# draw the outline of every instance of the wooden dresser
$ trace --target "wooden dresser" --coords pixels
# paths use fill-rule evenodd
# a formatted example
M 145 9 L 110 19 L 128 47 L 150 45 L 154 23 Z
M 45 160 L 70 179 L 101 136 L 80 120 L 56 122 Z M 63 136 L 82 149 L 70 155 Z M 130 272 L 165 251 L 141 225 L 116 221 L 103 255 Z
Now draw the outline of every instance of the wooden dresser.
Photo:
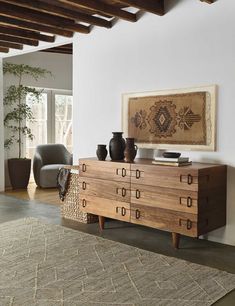
M 88 159 L 80 159 L 80 175 L 79 179 L 80 195 L 80 209 L 85 212 L 94 214 L 99 216 L 99 220 L 100 228 L 103 229 L 105 217 L 147 226 L 172 232 L 173 245 L 177 249 L 179 245 L 180 233 L 187 236 L 196 237 L 205 234 L 226 224 L 226 166 L 222 165 L 206 164 L 195 163 L 190 166 L 178 167 L 162 166 L 152 165 L 151 160 L 143 159 L 138 159 L 133 163 L 106 161 L 99 161 L 95 158 Z

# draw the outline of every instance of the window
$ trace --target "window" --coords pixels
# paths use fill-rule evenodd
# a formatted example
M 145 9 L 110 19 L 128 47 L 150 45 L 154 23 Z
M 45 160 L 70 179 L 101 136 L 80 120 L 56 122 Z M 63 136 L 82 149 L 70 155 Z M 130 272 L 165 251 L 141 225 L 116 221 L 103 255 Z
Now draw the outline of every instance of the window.
M 58 143 L 63 143 L 71 153 L 72 151 L 72 107 L 73 101 L 72 96 L 68 95 L 60 94 L 55 94 L 54 97 L 55 97 L 54 102 L 55 100 L 55 142 Z
M 35 139 L 31 140 L 27 138 L 26 141 L 26 154 L 27 158 L 33 158 L 35 150 L 37 144 L 46 144 L 47 142 L 47 124 L 48 114 L 47 109 L 48 97 L 47 93 L 42 93 L 40 99 L 39 103 L 37 103 L 32 99 L 31 95 L 27 95 L 26 99 L 26 103 L 31 107 L 33 114 L 34 118 L 35 118 L 33 122 L 27 122 L 27 126 L 31 129 L 33 136 L 34 134 L 34 138 Z
M 71 91 L 49 90 L 44 90 L 41 95 L 39 103 L 35 102 L 29 94 L 26 98 L 27 103 L 32 109 L 34 118 L 34 122 L 27 122 L 27 125 L 31 128 L 34 138 L 32 141 L 28 139 L 26 141 L 26 156 L 29 158 L 33 158 L 36 146 L 40 144 L 55 143 L 60 143 L 65 145 L 70 152 L 72 152 L 72 115 L 73 99 Z

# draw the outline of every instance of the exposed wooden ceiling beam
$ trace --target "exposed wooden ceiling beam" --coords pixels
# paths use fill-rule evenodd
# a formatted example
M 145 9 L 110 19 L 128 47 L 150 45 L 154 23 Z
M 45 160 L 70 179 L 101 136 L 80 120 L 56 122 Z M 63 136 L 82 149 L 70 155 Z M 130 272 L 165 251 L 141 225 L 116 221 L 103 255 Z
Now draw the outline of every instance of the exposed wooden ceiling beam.
M 60 47 L 56 47 L 54 48 L 46 49 L 39 51 L 42 52 L 48 52 L 52 53 L 67 54 L 72 54 L 72 49 L 69 49 Z
M 150 12 L 154 14 L 160 15 L 160 16 L 164 15 L 164 0 L 150 0 L 146 1 L 140 0 L 121 0 L 121 3 L 123 3 L 129 6 L 130 6 L 143 10 Z
M 14 3 L 22 5 L 24 7 L 32 9 L 38 11 L 46 13 L 49 13 L 56 16 L 59 16 L 72 19 L 76 21 L 83 22 L 93 25 L 109 28 L 113 27 L 111 22 L 104 19 L 87 14 L 85 14 L 80 11 L 75 7 L 71 10 L 68 9 L 68 5 L 67 4 L 58 2 L 58 0 L 40 0 L 36 1 L 26 0 L 16 0 L 18 1 L 14 1 Z M 4 2 L 7 1 L 5 2 L 13 3 L 12 1 L 8 1 L 4 0 Z
M 11 42 L 27 45 L 34 46 L 38 46 L 39 43 L 38 40 L 33 40 L 25 38 L 18 37 L 2 34 L 0 34 L 0 40 L 2 41 Z
M 0 46 L 3 47 L 9 48 L 22 50 L 23 49 L 23 45 L 21 44 L 16 44 L 16 43 L 1 41 L 0 39 Z
M 73 44 L 72 43 L 68 44 L 59 46 L 46 49 L 38 51 L 41 52 L 50 52 L 55 53 L 68 54 L 72 54 L 73 52 Z
M 0 47 L 3 52 L 8 52 L 10 48 L 22 49 L 24 44 L 35 46 L 39 45 L 39 41 L 55 42 L 55 35 L 59 35 L 67 37 L 72 37 L 74 32 L 85 33 L 89 33 L 91 29 L 91 25 L 95 25 L 108 28 L 112 27 L 114 17 L 133 22 L 137 21 L 138 12 L 134 13 L 128 9 L 132 7 L 159 15 L 164 15 L 164 0 L 33 0 L 0 0 Z M 70 45 L 52 48 L 50 52 L 71 53 L 73 48 Z M 216 0 L 199 0 L 211 4 Z M 89 26 L 82 24 L 87 23 Z
M 47 4 L 51 4 L 51 6 L 54 6 L 53 13 L 53 14 L 57 14 L 64 17 L 68 17 L 72 19 L 87 23 L 89 24 L 107 28 L 111 28 L 112 26 L 112 22 L 102 18 L 95 16 L 90 15 L 80 11 L 78 7 L 73 6 L 72 9 L 68 9 L 68 5 L 65 3 L 60 2 L 57 0 L 39 0 L 39 1 Z
M 0 52 L 4 53 L 8 53 L 9 51 L 9 49 L 4 47 L 1 47 L 0 45 Z
M 70 49 L 74 48 L 73 47 L 73 44 L 71 43 L 69 44 L 59 46 L 59 48 Z
M 97 12 L 107 14 L 113 16 L 132 22 L 136 22 L 137 18 L 136 14 L 126 11 L 112 5 L 107 4 L 99 0 L 60 0 L 58 1 L 68 4 L 71 8 L 71 6 L 75 6 L 80 7 L 86 9 L 91 9 L 97 11 Z
M 55 34 L 67 37 L 72 37 L 74 32 L 66 30 L 57 28 L 56 27 L 46 26 L 42 24 L 37 24 L 30 22 L 13 18 L 8 17 L 0 15 L 0 24 L 10 25 L 17 26 L 24 29 L 35 30 L 40 32 L 41 31 L 46 33 Z
M 47 50 L 42 50 L 42 52 L 56 53 L 59 54 L 73 54 L 67 50 L 64 51 L 59 49 L 45 49 Z
M 38 40 L 48 42 L 54 42 L 55 40 L 55 36 L 52 36 L 41 34 L 38 32 L 31 31 L 27 30 L 24 30 L 13 27 L 0 26 L 0 33 L 5 34 L 11 35 L 13 36 L 25 38 L 34 40 Z
M 71 6 L 67 3 L 64 3 L 59 0 L 52 0 L 57 2 L 57 4 L 55 5 L 63 4 L 67 6 L 67 8 L 74 10 L 74 8 L 79 11 L 83 13 L 91 15 L 95 15 L 98 14 L 100 18 L 100 16 L 111 19 L 113 17 L 107 14 L 108 13 L 97 12 L 96 10 L 89 8 L 85 8 L 80 6 L 80 7 L 72 5 Z M 43 1 L 43 2 L 47 1 L 51 1 L 49 0 L 40 0 L 38 1 Z M 108 4 L 110 4 L 109 2 Z
M 17 0 L 14 4 L 14 5 L 8 3 L 9 0 L 3 0 L 1 1 L 0 2 L 0 15 L 4 15 L 4 16 L 17 18 L 22 20 L 56 27 L 68 30 L 73 31 L 84 33 L 86 34 L 90 32 L 90 28 L 81 24 L 76 24 L 74 21 L 67 18 L 60 17 L 51 15 L 46 13 L 39 12 L 27 8 L 21 7 Z M 15 0 L 12 0 L 11 3 L 12 3 Z
M 200 0 L 201 2 L 205 2 L 209 4 L 213 4 L 214 2 L 214 0 Z

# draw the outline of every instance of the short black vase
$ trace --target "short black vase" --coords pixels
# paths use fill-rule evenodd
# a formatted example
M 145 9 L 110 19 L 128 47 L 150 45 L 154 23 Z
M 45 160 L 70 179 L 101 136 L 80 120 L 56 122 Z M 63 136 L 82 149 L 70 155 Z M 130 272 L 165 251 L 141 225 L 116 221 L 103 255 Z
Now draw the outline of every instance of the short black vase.
M 109 145 L 109 152 L 111 160 L 118 161 L 118 160 L 122 160 L 124 159 L 125 141 L 122 137 L 123 132 L 113 132 L 113 138 L 110 140 Z
M 106 145 L 100 144 L 99 145 L 98 143 L 96 152 L 98 159 L 99 160 L 103 160 L 103 162 L 106 158 L 108 153 L 106 147 Z

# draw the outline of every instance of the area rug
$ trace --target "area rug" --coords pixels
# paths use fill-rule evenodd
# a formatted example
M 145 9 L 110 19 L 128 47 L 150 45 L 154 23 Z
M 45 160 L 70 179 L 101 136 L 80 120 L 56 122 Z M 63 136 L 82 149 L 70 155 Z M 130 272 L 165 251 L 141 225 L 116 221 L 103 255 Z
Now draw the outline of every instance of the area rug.
M 182 260 L 157 254 L 70 229 L 57 225 L 45 224 L 39 220 L 31 218 L 27 218 L 1 224 L 0 229 L 0 305 L 19 306 L 99 306 L 119 305 L 134 306 L 184 306 L 211 305 L 219 299 L 235 288 L 235 275 Z

